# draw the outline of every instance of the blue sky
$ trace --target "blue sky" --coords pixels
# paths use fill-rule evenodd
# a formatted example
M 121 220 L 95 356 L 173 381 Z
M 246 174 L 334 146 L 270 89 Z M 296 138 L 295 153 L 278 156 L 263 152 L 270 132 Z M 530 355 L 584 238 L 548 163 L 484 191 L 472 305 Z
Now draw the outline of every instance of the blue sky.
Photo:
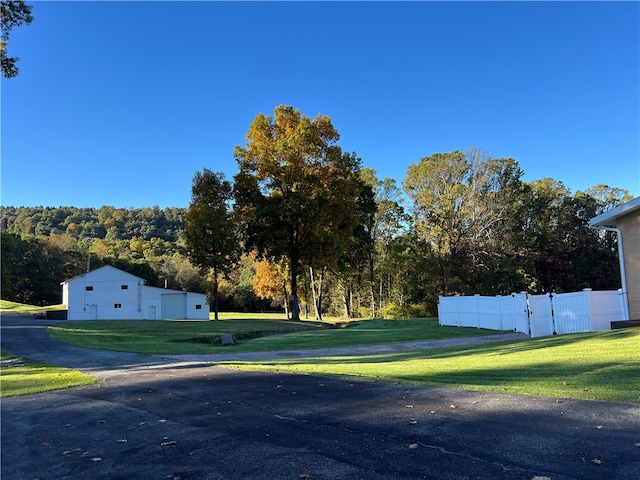
M 401 184 L 409 165 L 430 154 L 477 147 L 498 157 L 516 158 L 527 182 L 548 176 L 561 181 L 574 193 L 602 182 L 640 196 L 640 2 L 193 2 L 32 2 L 35 22 L 12 31 L 8 53 L 19 57 L 20 76 L 2 82 L 1 205 L 99 207 L 188 206 L 193 173 L 206 167 L 232 177 L 238 169 L 233 156 L 234 145 L 243 145 L 248 127 L 258 113 L 271 114 L 278 104 L 291 104 L 312 118 L 320 112 L 332 118 L 344 150 L 358 153 L 365 167 L 375 168 L 379 178 L 394 177 Z

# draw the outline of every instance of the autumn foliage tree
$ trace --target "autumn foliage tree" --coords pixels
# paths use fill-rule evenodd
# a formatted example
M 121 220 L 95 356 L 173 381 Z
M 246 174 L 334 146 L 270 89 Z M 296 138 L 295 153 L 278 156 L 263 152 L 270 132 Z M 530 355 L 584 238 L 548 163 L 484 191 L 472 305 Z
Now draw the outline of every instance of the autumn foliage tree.
M 218 287 L 220 275 L 227 273 L 232 267 L 239 251 L 235 225 L 229 203 L 232 198 L 232 187 L 230 182 L 226 181 L 223 174 L 204 169 L 204 172 L 196 172 L 193 180 L 192 193 L 192 200 L 186 215 L 184 235 L 186 247 L 190 261 L 195 265 L 199 267 L 202 272 L 211 275 L 214 310 L 214 318 L 218 320 Z
M 253 278 L 252 284 L 256 295 L 261 298 L 277 301 L 281 299 L 284 305 L 287 316 L 289 316 L 288 307 L 289 295 L 287 289 L 287 280 L 279 265 L 270 262 L 267 258 L 263 258 L 255 262 L 255 274 Z
M 358 222 L 357 201 L 362 185 L 360 178 L 360 161 L 355 155 L 343 153 L 337 143 L 339 135 L 328 116 L 318 115 L 312 120 L 293 107 L 282 105 L 275 108 L 274 117 L 259 114 L 253 121 L 246 136 L 246 146 L 236 147 L 235 154 L 239 169 L 234 182 L 236 208 L 242 220 L 246 248 L 263 252 L 274 261 L 285 260 L 289 271 L 290 308 L 293 320 L 299 320 L 298 277 L 304 267 L 325 267 L 336 262 L 341 254 L 349 245 Z
M 457 151 L 425 157 L 418 163 L 410 166 L 403 184 L 406 193 L 412 201 L 416 233 L 430 244 L 438 260 L 442 295 L 454 292 L 464 293 L 474 288 L 478 280 L 474 277 L 489 265 L 492 270 L 500 270 L 505 259 L 504 251 L 510 240 L 504 236 L 510 231 L 516 205 L 521 199 L 522 188 L 520 178 L 523 173 L 514 159 L 495 158 L 477 149 L 470 149 L 464 152 Z

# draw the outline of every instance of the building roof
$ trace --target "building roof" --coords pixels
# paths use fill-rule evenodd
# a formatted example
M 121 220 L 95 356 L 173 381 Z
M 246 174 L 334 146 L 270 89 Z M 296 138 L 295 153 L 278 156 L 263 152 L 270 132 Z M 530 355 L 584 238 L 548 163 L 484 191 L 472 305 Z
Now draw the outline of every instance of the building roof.
M 103 269 L 112 269 L 117 271 L 122 274 L 133 277 L 137 279 L 141 280 L 146 284 L 146 280 L 142 278 L 122 270 L 110 265 L 104 265 L 89 272 L 87 272 L 66 280 L 60 283 L 60 285 L 71 282 L 84 277 L 91 276 L 93 273 Z
M 617 219 L 634 211 L 640 209 L 640 197 L 637 198 L 618 206 L 610 210 L 591 219 L 590 226 L 595 227 L 615 227 L 616 225 Z

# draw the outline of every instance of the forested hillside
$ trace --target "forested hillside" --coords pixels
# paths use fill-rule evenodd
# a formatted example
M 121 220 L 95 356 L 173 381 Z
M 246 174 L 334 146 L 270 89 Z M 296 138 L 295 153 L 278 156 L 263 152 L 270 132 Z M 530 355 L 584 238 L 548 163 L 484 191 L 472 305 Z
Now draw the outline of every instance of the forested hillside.
M 2 207 L 0 222 L 2 234 L 2 298 L 40 305 L 61 303 L 61 281 L 106 264 L 112 264 L 148 280 L 149 285 L 163 286 L 165 279 L 172 288 L 183 288 L 203 291 L 199 274 L 179 252 L 178 244 L 180 232 L 183 228 L 186 209 L 170 208 L 162 210 L 157 207 L 136 209 L 117 209 L 106 205 L 100 208 L 52 207 L 8 207 Z
M 513 159 L 494 159 L 471 151 L 432 155 L 411 166 L 400 189 L 393 179 L 378 179 L 374 170 L 363 168 L 360 174 L 370 193 L 363 197 L 359 222 L 351 236 L 348 249 L 336 259 L 330 259 L 330 248 L 321 257 L 311 249 L 312 261 L 299 270 L 297 290 L 302 314 L 313 315 L 313 307 L 318 304 L 325 313 L 350 316 L 414 316 L 435 315 L 438 295 L 501 294 L 526 290 L 533 293 L 620 288 L 616 236 L 589 228 L 589 219 L 632 198 L 626 191 L 601 185 L 573 194 L 559 181 L 549 178 L 523 183 L 521 169 Z M 184 237 L 187 208 L 133 208 L 21 207 L 3 206 L 0 219 L 2 256 L 2 299 L 40 305 L 61 303 L 61 281 L 108 263 L 146 279 L 150 285 L 210 293 L 213 280 L 190 263 Z M 244 237 L 238 235 L 238 251 L 242 253 L 220 280 L 220 310 L 257 311 L 285 307 L 289 264 L 260 254 L 256 249 L 246 249 Z
M 178 240 L 178 233 L 184 228 L 185 208 L 168 208 L 161 210 L 158 206 L 136 209 L 119 209 L 109 206 L 99 208 L 53 207 L 9 207 L 2 207 L 2 215 L 0 221 L 1 232 L 23 235 L 48 236 L 65 234 L 76 239 L 99 239 L 116 240 L 138 238 L 149 241 L 154 237 L 174 243 Z

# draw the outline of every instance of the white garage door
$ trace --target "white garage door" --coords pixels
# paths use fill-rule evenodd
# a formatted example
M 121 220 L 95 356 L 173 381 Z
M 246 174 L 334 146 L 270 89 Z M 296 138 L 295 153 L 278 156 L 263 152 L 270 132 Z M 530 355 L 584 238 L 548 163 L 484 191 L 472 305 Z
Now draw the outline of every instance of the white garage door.
M 161 317 L 164 319 L 183 319 L 187 318 L 187 293 L 177 293 L 175 294 L 161 294 Z

